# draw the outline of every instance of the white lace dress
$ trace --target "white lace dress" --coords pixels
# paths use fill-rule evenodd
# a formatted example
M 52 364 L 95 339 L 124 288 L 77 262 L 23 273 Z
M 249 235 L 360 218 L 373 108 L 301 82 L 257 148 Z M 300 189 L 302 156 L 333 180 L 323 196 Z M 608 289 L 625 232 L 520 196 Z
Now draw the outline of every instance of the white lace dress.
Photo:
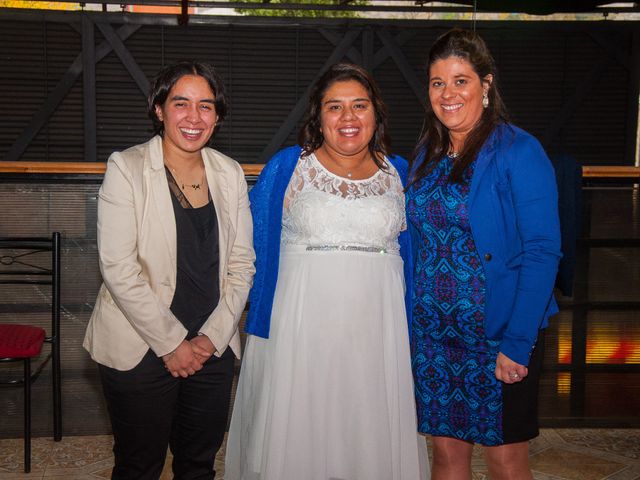
M 227 445 L 225 480 L 416 480 L 425 478 L 426 445 L 417 432 L 404 293 L 403 261 L 399 254 L 398 233 L 405 228 L 404 197 L 400 180 L 393 166 L 364 180 L 352 180 L 339 177 L 326 170 L 312 154 L 299 160 L 285 195 L 279 270 L 272 315 L 269 340 L 249 335 L 245 351 Z

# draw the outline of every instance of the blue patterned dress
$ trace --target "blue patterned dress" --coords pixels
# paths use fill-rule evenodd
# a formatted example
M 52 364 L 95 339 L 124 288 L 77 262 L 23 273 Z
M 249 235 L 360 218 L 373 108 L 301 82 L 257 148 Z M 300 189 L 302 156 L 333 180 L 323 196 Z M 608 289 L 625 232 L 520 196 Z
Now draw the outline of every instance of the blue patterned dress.
M 486 339 L 484 331 L 485 275 L 472 235 L 467 204 L 470 182 L 475 163 L 466 171 L 464 184 L 449 183 L 448 179 L 452 166 L 452 158 L 446 157 L 425 178 L 413 185 L 407 193 L 408 220 L 421 236 L 415 258 L 412 339 L 412 353 L 419 431 L 433 435 L 451 437 L 490 446 L 502 444 L 502 388 L 494 373 L 499 342 Z

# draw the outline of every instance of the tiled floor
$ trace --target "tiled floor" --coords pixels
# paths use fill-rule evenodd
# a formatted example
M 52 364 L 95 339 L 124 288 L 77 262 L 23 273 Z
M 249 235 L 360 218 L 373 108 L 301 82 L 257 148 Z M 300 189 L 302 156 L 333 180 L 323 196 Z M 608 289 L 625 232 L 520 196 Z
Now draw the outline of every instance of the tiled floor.
M 535 480 L 640 480 L 640 429 L 543 429 L 539 438 L 531 443 L 531 461 Z M 47 438 L 36 438 L 33 445 L 32 472 L 28 475 L 22 473 L 22 441 L 18 439 L 0 440 L 0 479 L 26 479 L 39 478 L 72 480 L 109 478 L 112 464 L 111 436 L 78 436 L 65 438 L 58 444 Z M 474 480 L 488 479 L 480 450 L 473 455 Z M 223 449 L 218 456 L 216 468 L 221 479 L 224 475 Z M 162 479 L 171 479 L 170 468 L 165 468 Z

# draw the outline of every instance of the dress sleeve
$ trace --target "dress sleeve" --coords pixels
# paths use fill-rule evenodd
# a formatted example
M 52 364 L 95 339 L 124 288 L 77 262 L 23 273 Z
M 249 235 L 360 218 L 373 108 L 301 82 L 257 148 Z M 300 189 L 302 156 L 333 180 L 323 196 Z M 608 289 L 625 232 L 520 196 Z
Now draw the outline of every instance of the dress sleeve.
M 553 296 L 553 290 L 560 254 L 560 235 L 557 193 L 554 170 L 542 147 L 535 138 L 528 136 L 517 141 L 507 150 L 508 160 L 508 186 L 512 200 L 522 253 L 519 257 L 511 260 L 510 268 L 518 268 L 519 272 L 513 309 L 500 348 L 501 352 L 518 363 L 527 365 L 541 325 Z

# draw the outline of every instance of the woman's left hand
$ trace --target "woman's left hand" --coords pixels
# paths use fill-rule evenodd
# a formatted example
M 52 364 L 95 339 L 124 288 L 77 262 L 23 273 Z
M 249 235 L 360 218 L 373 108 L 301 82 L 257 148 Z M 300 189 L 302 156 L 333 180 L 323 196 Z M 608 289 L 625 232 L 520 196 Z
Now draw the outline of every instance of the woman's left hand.
M 495 374 L 497 379 L 505 383 L 510 384 L 516 383 L 522 381 L 528 374 L 528 368 L 515 362 L 501 352 L 499 352 L 497 356 Z
M 199 371 L 202 367 L 202 362 L 196 356 L 191 343 L 184 339 L 177 348 L 172 352 L 163 356 L 163 360 L 167 369 L 174 378 L 181 377 L 185 378 Z
M 190 340 L 194 353 L 197 359 L 202 363 L 206 362 L 216 350 L 214 345 L 207 335 L 198 335 Z

